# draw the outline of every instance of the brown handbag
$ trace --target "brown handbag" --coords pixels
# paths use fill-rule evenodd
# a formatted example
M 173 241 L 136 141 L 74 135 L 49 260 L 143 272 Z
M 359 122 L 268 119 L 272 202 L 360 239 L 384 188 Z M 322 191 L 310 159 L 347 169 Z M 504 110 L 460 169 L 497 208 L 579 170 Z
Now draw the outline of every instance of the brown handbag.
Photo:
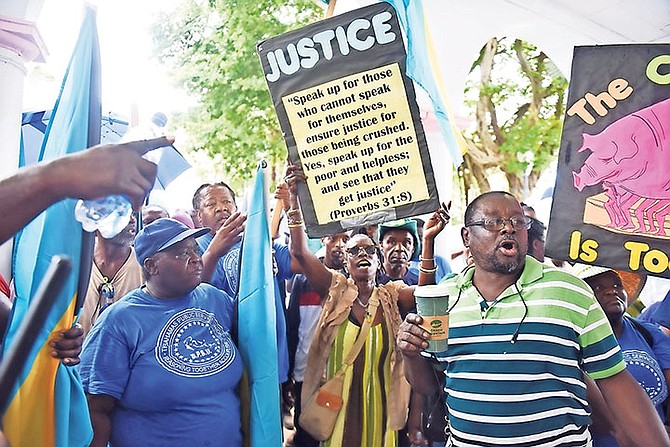
M 342 395 L 345 373 L 347 369 L 352 365 L 359 353 L 364 343 L 371 324 L 375 316 L 379 303 L 376 290 L 370 298 L 365 320 L 361 326 L 359 333 L 355 342 L 344 361 L 341 369 L 329 380 L 322 385 L 307 401 L 302 408 L 299 420 L 301 427 L 317 440 L 322 441 L 329 439 L 332 434 L 339 412 L 343 405 Z

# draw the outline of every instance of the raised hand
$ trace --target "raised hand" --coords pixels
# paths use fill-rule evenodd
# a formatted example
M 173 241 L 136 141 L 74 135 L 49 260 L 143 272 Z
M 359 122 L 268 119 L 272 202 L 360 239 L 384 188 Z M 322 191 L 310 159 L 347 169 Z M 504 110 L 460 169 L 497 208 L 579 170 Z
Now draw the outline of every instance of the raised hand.
M 242 233 L 244 232 L 247 216 L 235 210 L 224 222 L 216 233 L 211 242 L 208 251 L 212 250 L 219 257 L 224 254 L 234 245 L 242 239 Z
M 174 138 L 161 137 L 153 139 L 118 144 L 100 145 L 53 161 L 54 169 L 54 175 L 52 181 L 63 197 L 93 199 L 113 194 L 123 194 L 129 198 L 135 209 L 139 209 L 144 199 L 153 186 L 156 177 L 157 165 L 141 157 L 150 150 L 169 145 L 174 142 Z
M 441 207 L 433 213 L 433 214 L 425 223 L 423 228 L 423 232 L 424 238 L 428 238 L 433 239 L 444 229 L 446 225 L 450 220 L 450 216 L 449 212 L 451 205 L 450 201 L 448 205 L 445 205 L 443 202 Z

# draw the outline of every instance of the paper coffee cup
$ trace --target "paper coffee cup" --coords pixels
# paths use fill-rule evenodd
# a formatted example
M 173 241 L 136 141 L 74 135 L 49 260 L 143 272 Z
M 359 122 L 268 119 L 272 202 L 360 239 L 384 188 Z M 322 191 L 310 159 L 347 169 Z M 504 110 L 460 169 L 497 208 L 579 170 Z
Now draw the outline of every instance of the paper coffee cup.
M 430 333 L 429 340 L 429 346 L 424 350 L 428 352 L 441 352 L 446 350 L 448 345 L 449 319 L 449 297 L 446 285 L 438 284 L 439 285 L 417 286 L 414 292 L 417 312 L 423 319 L 421 327 Z

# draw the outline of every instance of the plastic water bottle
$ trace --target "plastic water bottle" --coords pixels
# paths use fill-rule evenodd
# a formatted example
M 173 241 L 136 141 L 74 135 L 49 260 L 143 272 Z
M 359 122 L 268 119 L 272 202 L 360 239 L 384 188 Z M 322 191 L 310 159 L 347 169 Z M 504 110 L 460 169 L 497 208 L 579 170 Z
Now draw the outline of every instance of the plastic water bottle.
M 111 195 L 103 198 L 84 200 L 79 200 L 76 205 L 74 214 L 77 221 L 81 222 L 84 230 L 90 232 L 98 230 L 103 237 L 108 239 L 117 235 L 128 225 L 132 211 L 132 206 L 128 198 L 122 195 Z M 154 138 L 164 135 L 163 129 L 167 121 L 167 117 L 162 112 L 158 112 L 153 115 L 151 125 L 147 127 L 138 126 L 129 130 L 119 142 L 126 142 Z M 161 160 L 162 148 L 158 148 L 147 153 L 144 158 L 156 164 Z

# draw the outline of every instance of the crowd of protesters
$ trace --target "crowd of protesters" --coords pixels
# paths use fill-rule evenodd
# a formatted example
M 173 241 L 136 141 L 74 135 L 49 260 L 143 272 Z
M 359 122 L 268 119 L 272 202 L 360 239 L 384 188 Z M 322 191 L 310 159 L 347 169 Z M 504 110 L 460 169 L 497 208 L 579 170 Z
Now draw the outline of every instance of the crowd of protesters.
M 316 446 L 502 445 L 513 446 L 670 446 L 666 423 L 670 361 L 670 341 L 660 328 L 666 320 L 662 311 L 641 314 L 652 323 L 641 323 L 623 314 L 641 288 L 626 288 L 625 273 L 588 266 L 559 266 L 544 257 L 544 224 L 508 192 L 484 193 L 467 204 L 460 238 L 468 258 L 462 271 L 452 273 L 449 263 L 435 253 L 435 239 L 451 220 L 446 205 L 424 220 L 409 218 L 341 232 L 321 238 L 321 250 L 314 250 L 307 237 L 297 189 L 305 179 L 299 165 L 289 165 L 277 195 L 288 225 L 288 245 L 276 240 L 272 247 L 277 301 L 286 304 L 286 324 L 277 324 L 279 347 L 277 389 L 287 414 L 285 446 Z M 174 445 L 243 445 L 244 432 L 239 389 L 243 366 L 233 333 L 246 217 L 237 207 L 235 192 L 224 182 L 204 184 L 193 193 L 193 211 L 169 212 L 157 206 L 146 206 L 121 233 L 108 240 L 97 233 L 88 292 L 79 319 L 81 325 L 53 336 L 54 357 L 78 368 L 88 400 L 95 446 Z M 18 211 L 9 215 L 0 231 L 0 240 L 8 239 L 40 211 L 64 197 L 92 198 L 113 193 L 126 194 L 138 210 L 155 177 L 155 166 L 140 158 L 143 152 L 166 142 L 162 140 L 101 147 L 28 169 L 0 182 L 0 203 Z M 413 287 L 441 282 L 451 290 L 449 349 L 430 355 L 424 353 L 429 336 L 415 307 Z M 332 434 L 320 441 L 300 422 L 304 404 L 317 395 L 320 385 L 341 372 L 345 375 L 342 402 Z M 447 418 L 444 435 L 435 440 L 425 433 L 426 399 L 444 394 Z M 77 175 L 105 162 L 106 176 Z M 362 350 L 349 362 L 347 354 L 356 346 L 362 327 Z M 8 318 L 11 301 L 4 300 L 1 324 Z

